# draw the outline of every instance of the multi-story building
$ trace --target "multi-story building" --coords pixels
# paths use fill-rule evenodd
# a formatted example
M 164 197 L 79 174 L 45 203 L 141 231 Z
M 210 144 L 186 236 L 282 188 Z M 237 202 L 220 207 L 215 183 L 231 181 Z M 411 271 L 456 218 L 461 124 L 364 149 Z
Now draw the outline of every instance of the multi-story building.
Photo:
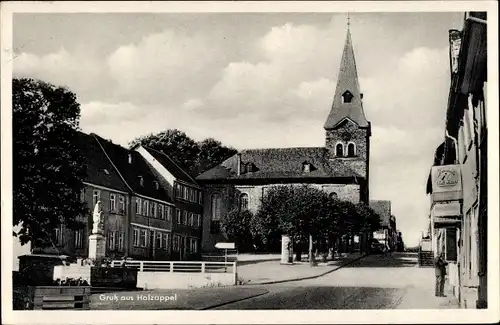
M 340 199 L 368 203 L 369 167 L 371 124 L 365 117 L 361 92 L 359 84 L 350 32 L 348 29 L 332 106 L 324 126 L 325 132 L 325 146 L 305 148 L 281 148 L 244 150 L 197 177 L 197 181 L 204 186 L 204 204 L 203 251 L 216 251 L 215 244 L 225 239 L 219 234 L 219 223 L 222 216 L 237 207 L 256 211 L 268 188 L 280 184 L 309 184 L 323 190 Z M 368 241 L 361 238 L 362 246 Z
M 370 200 L 369 206 L 380 216 L 381 220 L 381 228 L 373 234 L 373 237 L 381 243 L 385 244 L 389 248 L 393 251 L 397 250 L 396 249 L 397 238 L 396 221 L 396 217 L 391 214 L 391 201 L 385 200 Z
M 199 257 L 200 252 L 202 207 L 201 202 L 201 189 L 196 182 L 164 153 L 140 146 L 129 149 L 117 145 L 94 134 L 78 133 L 78 145 L 84 153 L 87 170 L 87 176 L 84 182 L 85 187 L 81 197 L 87 204 L 89 213 L 79 218 L 85 225 L 82 229 L 69 231 L 62 224 L 56 231 L 56 242 L 54 248 L 45 248 L 45 252 L 56 251 L 70 256 L 83 257 L 88 256 L 88 241 L 93 221 L 92 214 L 97 202 L 101 201 L 106 241 L 106 256 L 116 258 L 124 256 L 140 259 L 162 259 L 185 260 Z
M 487 248 L 487 181 L 487 156 L 486 141 L 487 137 L 486 116 L 487 70 L 486 13 L 471 12 L 466 14 L 462 31 L 451 30 L 449 34 L 450 38 L 450 59 L 451 81 L 448 105 L 446 113 L 446 139 L 437 149 L 434 162 L 428 182 L 427 193 L 431 195 L 431 233 L 435 253 L 444 253 L 448 263 L 449 283 L 463 308 L 486 308 L 487 304 L 486 254 Z

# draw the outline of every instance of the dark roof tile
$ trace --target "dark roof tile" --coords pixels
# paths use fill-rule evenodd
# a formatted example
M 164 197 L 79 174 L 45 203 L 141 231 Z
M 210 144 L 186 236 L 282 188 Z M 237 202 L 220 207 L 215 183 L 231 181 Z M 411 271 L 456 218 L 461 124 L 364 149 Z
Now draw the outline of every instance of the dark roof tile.
M 282 148 L 260 149 L 243 150 L 240 154 L 242 164 L 250 164 L 254 167 L 253 171 L 247 172 L 243 169 L 241 175 L 237 176 L 237 168 L 238 154 L 234 155 L 223 162 L 219 165 L 203 173 L 196 178 L 201 181 L 205 180 L 240 179 L 265 179 L 298 178 L 304 179 L 311 178 L 328 178 L 361 177 L 357 173 L 347 166 L 343 161 L 335 159 L 333 160 L 328 159 L 328 151 L 323 147 L 305 147 L 303 148 Z M 303 162 L 310 163 L 312 167 L 310 172 L 303 172 Z

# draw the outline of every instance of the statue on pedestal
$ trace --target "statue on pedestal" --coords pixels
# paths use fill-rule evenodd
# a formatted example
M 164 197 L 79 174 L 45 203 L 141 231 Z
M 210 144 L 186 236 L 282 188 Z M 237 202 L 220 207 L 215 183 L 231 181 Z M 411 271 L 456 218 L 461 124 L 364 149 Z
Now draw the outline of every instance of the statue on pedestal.
M 104 225 L 103 214 L 102 210 L 101 201 L 98 201 L 95 206 L 94 208 L 93 217 L 93 225 L 92 234 L 99 234 L 103 235 L 104 233 Z

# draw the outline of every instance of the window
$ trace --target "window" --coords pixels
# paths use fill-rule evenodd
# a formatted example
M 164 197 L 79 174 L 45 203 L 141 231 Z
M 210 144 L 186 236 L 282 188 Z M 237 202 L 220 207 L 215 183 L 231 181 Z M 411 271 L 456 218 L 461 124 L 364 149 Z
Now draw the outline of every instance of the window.
M 143 202 L 143 214 L 144 216 L 148 216 L 149 208 L 149 201 L 145 200 Z
M 303 166 L 303 172 L 306 173 L 310 172 L 310 164 L 308 163 L 304 163 Z
M 190 241 L 190 252 L 195 253 L 197 253 L 197 239 L 193 238 L 191 238 Z
M 120 231 L 118 237 L 118 249 L 119 251 L 123 251 L 124 249 L 124 232 L 122 231 Z
M 110 211 L 112 212 L 116 211 L 116 195 L 111 193 L 110 196 Z
M 194 226 L 194 215 L 191 211 L 189 214 L 189 226 Z
M 114 251 L 116 248 L 116 232 L 114 231 L 109 231 L 107 234 L 108 245 L 108 249 L 112 251 Z
M 139 176 L 139 182 L 141 187 L 145 186 L 144 185 L 144 180 L 142 176 Z
M 82 189 L 80 193 L 80 201 L 83 202 L 85 201 L 85 189 Z
M 142 199 L 138 198 L 136 198 L 136 214 L 141 215 L 142 213 Z
M 75 240 L 74 244 L 76 249 L 83 248 L 83 235 L 84 237 L 83 229 L 79 229 L 74 231 L 74 240 Z
M 139 230 L 138 228 L 134 228 L 133 231 L 134 231 L 133 236 L 133 245 L 135 246 L 139 246 L 140 240 L 139 242 L 140 233 L 139 235 Z
M 342 157 L 343 155 L 343 145 L 342 143 L 338 143 L 336 146 L 336 156 L 338 157 Z
M 173 207 L 169 206 L 164 207 L 166 208 L 166 220 L 171 220 L 172 217 Z
M 197 217 L 197 223 L 198 227 L 201 227 L 202 218 L 200 214 L 198 214 Z
M 352 101 L 353 97 L 352 93 L 348 91 L 345 91 L 342 95 L 342 102 L 345 103 L 350 103 Z
M 353 143 L 349 143 L 347 148 L 348 152 L 348 157 L 354 157 L 356 155 L 356 151 L 355 144 Z
M 162 248 L 163 242 L 162 237 L 162 233 L 160 232 L 156 232 L 156 237 L 155 235 L 156 239 L 155 246 L 157 248 Z
M 176 222 L 179 224 L 181 224 L 181 210 L 177 208 L 176 211 Z
M 156 206 L 157 204 L 155 202 L 151 202 L 150 207 L 150 213 L 149 215 L 155 218 L 157 217 L 156 210 L 157 209 Z
M 202 204 L 202 194 L 204 194 L 200 191 L 199 193 L 198 191 L 198 203 L 201 204 Z
M 157 215 L 160 219 L 164 220 L 165 218 L 165 214 L 164 212 L 165 206 L 161 204 L 157 204 Z
M 173 246 L 172 244 L 173 251 L 178 252 L 179 252 L 179 247 L 180 239 L 178 235 L 174 235 L 173 238 Z
M 211 206 L 211 219 L 214 220 L 220 220 L 221 212 L 221 196 L 219 193 L 215 193 L 212 195 Z
M 183 190 L 183 198 L 184 200 L 188 200 L 188 189 L 189 188 L 182 186 Z
M 188 216 L 189 212 L 188 211 L 184 211 L 183 216 L 183 223 L 184 225 L 188 225 Z
M 92 209 L 94 208 L 98 201 L 100 201 L 100 191 L 98 190 L 94 190 L 93 193 L 93 199 L 92 203 L 93 201 Z
M 333 192 L 329 194 L 329 197 L 332 199 L 336 199 L 338 198 L 338 194 L 335 192 Z
M 159 190 L 159 183 L 156 181 L 154 181 L 153 184 L 156 190 Z
M 182 198 L 182 189 L 180 184 L 176 183 L 175 186 L 175 197 L 178 198 Z
M 240 206 L 240 210 L 247 210 L 248 208 L 249 198 L 248 194 L 244 193 L 240 195 L 240 201 L 239 199 Z
M 140 229 L 140 237 L 139 242 L 140 240 L 140 246 L 142 247 L 146 247 L 147 245 L 147 231 L 144 229 Z
M 168 250 L 169 236 L 169 234 L 168 233 L 164 233 L 162 238 L 163 242 L 164 243 L 162 245 L 163 249 Z
M 119 212 L 121 214 L 125 214 L 125 197 L 123 195 L 119 195 L 118 213 Z

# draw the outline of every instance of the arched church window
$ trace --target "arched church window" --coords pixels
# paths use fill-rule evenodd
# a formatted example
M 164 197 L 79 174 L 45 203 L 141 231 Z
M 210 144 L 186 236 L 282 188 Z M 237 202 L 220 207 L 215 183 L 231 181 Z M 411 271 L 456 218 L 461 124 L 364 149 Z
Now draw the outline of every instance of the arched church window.
M 239 199 L 240 206 L 240 210 L 247 210 L 248 208 L 249 198 L 248 194 L 244 193 L 240 195 L 240 201 Z
M 337 199 L 338 197 L 337 193 L 335 192 L 333 192 L 329 194 L 329 197 L 332 199 Z
M 352 93 L 348 91 L 345 91 L 342 95 L 342 102 L 345 103 L 350 103 L 352 101 L 353 97 Z
M 343 152 L 344 150 L 343 145 L 342 143 L 338 143 L 336 146 L 336 155 L 337 157 L 341 157 L 343 156 Z
M 348 153 L 348 157 L 354 157 L 356 154 L 356 148 L 354 143 L 349 143 L 347 149 Z

